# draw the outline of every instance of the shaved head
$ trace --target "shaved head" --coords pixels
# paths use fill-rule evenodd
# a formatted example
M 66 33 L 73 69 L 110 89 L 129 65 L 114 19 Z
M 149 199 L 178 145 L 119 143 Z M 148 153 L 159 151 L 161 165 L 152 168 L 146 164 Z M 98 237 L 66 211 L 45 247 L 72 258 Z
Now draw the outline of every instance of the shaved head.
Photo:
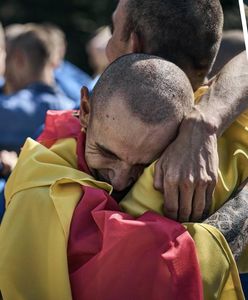
M 133 53 L 144 53 L 161 57 L 172 62 L 181 68 L 188 76 L 195 91 L 203 82 L 212 65 L 218 50 L 221 40 L 223 24 L 223 14 L 220 2 L 219 0 L 120 0 L 112 18 L 113 22 L 113 35 L 109 42 L 107 49 L 108 57 L 110 61 L 124 54 Z
M 193 101 L 193 92 L 189 81 L 183 71 L 174 64 L 157 57 L 144 54 L 132 54 L 121 57 L 111 64 L 102 75 L 94 89 L 92 97 L 92 106 L 93 114 L 97 114 L 100 119 L 108 104 L 112 100 L 116 102 L 125 99 L 125 104 L 131 113 L 145 123 L 154 125 L 174 120 L 181 121 L 185 113 L 191 110 Z
M 111 183 L 117 193 L 115 197 L 119 198 L 137 180 L 144 168 L 160 156 L 162 152 L 177 135 L 178 129 L 184 115 L 192 109 L 193 101 L 193 91 L 190 83 L 183 71 L 174 64 L 157 57 L 144 54 L 131 54 L 122 57 L 113 62 L 104 72 L 94 89 L 90 102 L 87 101 L 87 93 L 82 93 L 80 120 L 83 127 L 87 129 L 86 134 L 85 157 L 87 163 L 95 178 Z

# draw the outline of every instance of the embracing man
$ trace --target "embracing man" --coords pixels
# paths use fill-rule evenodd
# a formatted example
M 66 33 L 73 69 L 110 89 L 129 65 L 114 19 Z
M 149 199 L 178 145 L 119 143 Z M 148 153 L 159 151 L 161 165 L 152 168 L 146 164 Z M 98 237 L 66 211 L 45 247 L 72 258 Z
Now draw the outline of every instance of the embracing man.
M 246 94 L 245 78 L 247 78 L 247 63 L 242 55 L 228 64 L 212 84 L 211 89 L 205 88 L 198 90 L 198 96 L 206 93 L 202 98 L 199 105 L 188 111 L 179 129 L 179 136 L 169 147 L 165 129 L 162 136 L 159 140 L 159 144 L 167 148 L 156 165 L 155 172 L 155 187 L 164 192 L 165 202 L 165 213 L 172 218 L 177 218 L 181 221 L 187 221 L 191 217 L 198 220 L 202 217 L 203 211 L 208 209 L 217 177 L 217 169 L 218 163 L 217 154 L 216 137 L 220 135 L 240 113 L 246 109 L 244 98 Z M 126 53 L 141 52 L 158 55 L 170 60 L 182 68 L 188 76 L 195 91 L 200 87 L 212 64 L 220 43 L 223 19 L 219 1 L 187 1 L 183 3 L 179 1 L 147 1 L 121 0 L 113 17 L 114 28 L 113 36 L 109 43 L 108 52 L 111 60 Z M 26 266 L 30 266 L 33 281 L 42 285 L 44 279 L 49 281 L 42 287 L 47 286 L 50 294 L 58 295 L 59 288 L 53 290 L 53 284 L 57 279 L 57 286 L 68 288 L 68 279 L 65 274 L 67 258 L 64 249 L 69 236 L 71 241 L 74 225 L 78 221 L 73 221 L 70 233 L 68 228 L 71 223 L 72 214 L 77 215 L 76 205 L 81 197 L 81 189 L 69 190 L 62 188 L 69 175 L 64 180 L 61 174 L 62 169 L 58 168 L 55 183 L 49 170 L 45 172 L 46 176 L 35 182 L 36 186 L 44 189 L 52 184 L 51 189 L 45 197 L 50 209 L 55 207 L 56 211 L 55 216 L 59 216 L 59 223 L 63 227 L 60 238 L 55 238 L 56 227 L 57 221 L 47 216 L 54 217 L 54 213 L 48 214 L 43 201 L 40 202 L 41 207 L 37 209 L 37 201 L 34 206 L 38 219 L 32 218 L 31 227 L 26 214 L 19 214 L 20 222 L 24 227 L 11 227 L 18 234 L 10 234 L 14 237 L 23 237 L 21 251 L 16 245 L 14 240 L 8 241 L 8 245 L 4 245 L 4 236 L 9 236 L 9 223 L 18 210 L 21 201 L 11 201 L 4 220 L 1 235 L 2 252 L 8 255 L 1 262 L 7 262 L 9 254 L 8 249 L 16 249 L 16 254 Z M 21 168 L 19 173 L 15 172 L 7 190 L 8 202 L 15 197 L 29 199 L 26 203 L 26 213 L 34 199 L 40 199 L 40 189 L 32 189 L 35 180 L 30 169 L 27 175 L 29 180 L 25 182 L 24 172 Z M 225 268 L 216 262 L 224 261 L 217 257 L 216 251 L 204 251 L 200 254 L 207 255 L 212 254 L 215 258 L 213 266 L 220 267 L 221 272 L 211 272 L 215 274 L 219 274 L 222 284 L 216 284 L 218 290 L 206 295 L 215 281 L 211 276 L 203 277 L 205 299 L 214 299 L 214 295 L 220 300 L 221 294 L 218 289 L 225 291 L 223 287 L 229 280 L 230 272 L 233 268 L 224 263 L 229 272 L 222 272 Z M 73 126 L 68 126 L 68 135 L 64 136 L 62 131 L 52 132 L 47 146 L 53 145 L 52 152 L 58 154 L 60 142 L 53 144 L 57 139 L 75 134 L 73 128 L 79 128 L 73 120 Z M 232 135 L 244 137 L 247 119 L 245 114 L 237 122 Z M 48 266 L 55 270 L 54 265 L 59 259 L 59 251 L 63 251 L 63 267 L 59 269 L 57 278 L 52 278 L 46 274 L 52 273 Z M 245 177 L 245 173 L 235 176 L 235 180 L 231 184 L 234 190 L 229 189 L 224 183 L 225 196 L 234 191 Z M 61 153 L 63 158 L 66 162 L 66 171 L 69 163 L 74 169 L 78 166 L 69 154 L 72 153 L 67 149 Z M 127 182 L 127 188 L 140 175 L 145 162 L 141 162 L 134 173 Z M 96 178 L 111 181 L 111 171 L 109 175 L 93 167 L 93 174 Z M 46 275 L 37 281 L 37 273 L 33 272 L 34 262 L 39 262 L 39 266 Z M 115 152 L 99 147 L 105 157 L 113 159 Z M 16 278 L 23 284 L 21 289 L 29 284 L 21 271 Z M 80 269 L 72 256 L 72 262 L 69 266 L 72 273 Z M 52 123 L 60 129 L 64 127 L 63 122 L 57 119 Z M 228 290 L 235 294 L 235 287 L 239 286 L 238 280 L 234 279 L 233 288 Z M 33 256 L 32 249 L 39 249 L 44 255 Z M 116 275 L 116 282 L 108 285 L 109 289 L 116 287 L 115 283 L 123 280 Z M 25 225 L 29 223 L 28 228 L 34 228 L 30 232 L 22 234 Z M 73 292 L 78 286 L 70 275 L 71 284 Z M 35 231 L 36 226 L 43 230 L 43 234 L 32 235 Z M 86 172 L 85 165 L 79 157 L 78 165 Z M 30 151 L 23 152 L 24 158 L 31 158 Z M 74 200 L 69 202 L 62 201 L 73 194 Z M 60 299 L 69 299 L 68 294 L 62 292 Z M 235 155 L 241 155 L 243 161 L 245 154 L 239 149 Z M 75 243 L 69 242 L 68 254 L 73 253 L 71 246 Z M 72 149 L 77 153 L 80 149 L 71 143 Z M 46 215 L 51 223 L 41 222 Z M 30 257 L 31 263 L 27 263 L 22 257 Z M 228 228 L 232 228 L 232 220 L 228 220 Z M 86 180 L 86 185 L 92 183 L 92 178 Z M 237 241 L 237 231 L 235 238 L 232 231 L 232 240 Z M 108 86 L 110 94 L 114 86 Z M 31 146 L 31 152 L 39 148 Z M 61 204 L 65 202 L 68 206 L 63 208 Z M 234 298 L 242 299 L 242 295 L 240 294 Z M 244 201 L 240 201 L 244 206 L 244 213 L 246 208 Z M 17 182 L 23 178 L 23 185 Z M 42 154 L 39 159 L 47 159 Z M 245 222 L 241 222 L 245 232 Z M 34 245 L 30 250 L 26 245 Z M 26 293 L 33 291 L 24 288 Z M 31 252 L 23 254 L 28 248 Z M 232 262 L 227 257 L 225 262 Z M 132 138 L 133 145 L 137 139 Z M 99 183 L 95 186 L 105 187 Z M 72 189 L 76 186 L 68 184 Z M 51 234 L 46 233 L 52 228 Z M 62 163 L 59 158 L 56 163 Z M 51 198 L 56 200 L 51 204 Z M 245 234 L 242 242 L 245 244 Z M 218 240 L 215 234 L 213 240 Z M 46 260 L 48 252 L 50 259 Z M 87 257 L 83 262 L 89 262 Z M 63 275 L 64 281 L 59 281 Z M 57 199 L 58 191 L 61 196 Z M 116 171 L 123 171 L 119 167 Z M 83 106 L 87 109 L 86 102 Z M 247 143 L 247 138 L 242 141 Z M 19 165 L 24 164 L 24 159 Z M 62 121 L 65 115 L 61 115 Z M 41 258 L 45 258 L 46 264 Z M 210 278 L 210 284 L 206 278 Z M 49 299 L 55 299 L 51 295 Z M 159 158 L 155 155 L 153 159 Z M 205 262 L 210 260 L 199 260 Z M 3 263 L 5 269 L 7 264 Z M 165 26 L 162 22 L 167 22 Z M 124 138 L 122 142 L 127 142 Z M 53 161 L 49 157 L 49 162 Z M 14 207 L 14 202 L 18 208 Z M 236 278 L 234 274 L 231 278 Z M 80 176 L 77 172 L 76 177 Z M 58 124 L 62 124 L 61 128 Z M 33 222 L 37 222 L 35 226 Z
M 216 185 L 219 160 L 217 149 L 217 141 L 240 114 L 240 116 L 232 133 L 237 136 L 245 136 L 248 123 L 248 103 L 247 99 L 248 89 L 248 67 L 247 56 L 244 52 L 229 62 L 211 82 L 207 82 L 207 77 L 210 72 L 217 54 L 221 40 L 223 25 L 223 13 L 219 0 L 210 1 L 206 0 L 195 1 L 165 0 L 145 1 L 133 0 L 119 0 L 117 7 L 112 17 L 112 37 L 109 42 L 106 52 L 110 62 L 126 53 L 144 53 L 159 56 L 176 64 L 186 73 L 196 94 L 196 98 L 202 100 L 184 118 L 179 129 L 177 138 L 169 144 L 155 166 L 154 181 L 154 187 L 164 194 L 164 212 L 167 217 L 183 222 L 188 221 L 199 221 L 210 208 L 214 189 Z M 247 296 L 248 294 L 248 274 L 244 274 L 240 277 L 245 279 Z M 206 81 L 210 88 L 202 86 Z M 244 139 L 246 146 L 248 146 L 248 139 Z M 226 186 L 225 193 L 231 190 Z M 247 272 L 241 267 L 240 272 Z M 235 226 L 236 231 L 240 226 Z M 231 224 L 227 222 L 228 228 Z
M 45 129 L 38 142 L 28 139 L 23 147 L 18 163 L 7 184 L 6 191 L 7 208 L 0 229 L 0 289 L 4 299 L 104 299 L 188 299 L 193 300 L 206 299 L 244 299 L 235 263 L 227 243 L 217 229 L 206 223 L 214 224 L 213 219 L 207 220 L 205 224 L 185 224 L 186 230 L 182 225 L 150 211 L 145 213 L 135 210 L 140 202 L 161 214 L 161 200 L 152 187 L 152 180 L 144 181 L 153 171 L 152 163 L 159 157 L 166 146 L 175 138 L 182 119 L 193 108 L 193 91 L 185 74 L 175 65 L 157 57 L 141 54 L 133 54 L 120 58 L 110 65 L 100 78 L 89 101 L 87 91 L 83 88 L 79 118 L 70 111 L 52 112 L 48 115 Z M 234 168 L 237 176 L 232 184 L 234 191 L 247 176 L 247 149 L 238 143 L 234 159 L 220 168 L 220 179 L 226 181 L 225 169 Z M 238 214 L 233 216 L 231 225 L 238 221 L 243 224 L 239 232 L 233 233 L 232 226 L 223 232 L 227 238 L 231 234 L 236 246 L 241 235 L 246 237 L 247 225 Z M 223 184 L 216 189 L 215 209 L 226 201 L 217 194 L 222 192 Z M 242 198 L 237 202 L 244 213 L 248 206 L 246 198 Z M 143 184 L 148 192 L 145 196 L 139 190 Z M 120 211 L 119 201 L 126 212 Z M 221 227 L 216 221 L 216 227 L 222 231 Z M 241 246 L 246 246 L 247 238 Z M 218 219 L 219 213 L 213 215 Z M 235 255 L 241 254 L 236 250 Z
M 179 0 L 119 0 L 117 7 L 112 18 L 112 28 L 113 34 L 108 44 L 106 52 L 108 57 L 111 62 L 122 55 L 130 53 L 144 53 L 158 56 L 172 62 L 181 68 L 187 75 L 198 98 L 204 99 L 186 115 L 180 127 L 177 137 L 165 150 L 155 167 L 154 187 L 164 193 L 164 198 L 171 200 L 165 202 L 165 213 L 167 217 L 183 221 L 194 220 L 200 220 L 205 210 L 209 209 L 217 179 L 218 159 L 216 140 L 243 111 L 241 128 L 237 128 L 236 136 L 242 133 L 248 125 L 247 116 L 248 103 L 247 99 L 248 87 L 248 66 L 247 57 L 245 52 L 238 56 L 225 66 L 215 79 L 211 83 L 211 88 L 201 87 L 205 82 L 213 64 L 221 42 L 223 23 L 223 13 L 219 0 L 202 0 L 198 1 L 192 0 L 183 1 Z

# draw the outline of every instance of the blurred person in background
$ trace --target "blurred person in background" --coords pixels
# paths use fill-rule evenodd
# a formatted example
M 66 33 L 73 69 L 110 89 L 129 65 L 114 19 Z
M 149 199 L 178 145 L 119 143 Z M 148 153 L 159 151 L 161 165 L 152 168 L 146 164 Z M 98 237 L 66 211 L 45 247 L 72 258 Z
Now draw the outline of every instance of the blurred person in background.
M 24 141 L 28 136 L 35 137 L 37 132 L 44 122 L 47 109 L 53 109 L 57 110 L 72 109 L 75 107 L 75 103 L 54 88 L 54 68 L 51 60 L 52 46 L 45 30 L 41 26 L 29 24 L 22 33 L 7 39 L 6 52 L 7 50 L 5 76 L 5 94 L 2 94 L 0 100 L 0 149 L 19 152 Z
M 6 55 L 5 42 L 4 31 L 2 26 L 0 22 L 0 89 L 3 84 L 4 80 L 3 77 L 5 69 L 5 63 Z
M 63 31 L 57 26 L 49 23 L 46 23 L 42 25 L 47 32 L 52 46 L 52 61 L 54 69 L 55 81 L 58 87 L 70 98 L 74 101 L 77 107 L 79 107 L 80 99 L 80 90 L 83 85 L 91 89 L 92 82 L 92 78 L 88 74 L 77 67 L 65 59 L 65 55 L 67 46 L 66 37 Z
M 93 70 L 94 74 L 93 73 L 93 78 L 94 78 L 91 85 L 90 90 L 94 87 L 100 76 L 106 68 L 107 67 L 109 63 L 108 59 L 106 55 L 106 47 L 111 36 L 110 28 L 107 26 L 98 29 L 88 43 L 86 47 L 87 52 L 89 59 L 89 63 Z
M 26 31 L 28 27 L 27 26 L 23 24 L 15 23 L 16 24 L 12 24 L 4 28 L 5 38 L 5 43 L 6 47 L 11 44 L 11 42 L 17 38 L 18 36 Z M 4 71 L 3 82 L 3 84 L 0 92 L 3 94 L 7 95 L 12 93 L 13 92 L 11 87 L 11 83 L 9 87 L 9 83 L 8 79 L 6 82 L 5 73 Z M 5 64 L 6 66 L 6 63 Z
M 16 163 L 17 159 L 17 154 L 13 151 L 9 152 L 4 150 L 0 152 L 0 221 L 1 219 L 5 209 L 4 204 L 4 190 L 6 181 L 9 175 L 13 169 Z M 1 89 L 4 83 L 3 75 L 5 71 L 5 60 L 6 56 L 5 41 L 4 31 L 2 26 L 0 22 L 0 87 Z

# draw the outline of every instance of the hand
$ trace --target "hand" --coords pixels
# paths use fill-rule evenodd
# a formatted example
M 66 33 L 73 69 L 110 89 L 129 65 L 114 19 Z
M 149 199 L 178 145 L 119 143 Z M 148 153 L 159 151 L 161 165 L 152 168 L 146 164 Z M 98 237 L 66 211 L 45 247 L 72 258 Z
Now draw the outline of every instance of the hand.
M 1 170 L 1 174 L 2 176 L 6 176 L 9 175 L 15 166 L 17 161 L 17 156 L 16 152 L 12 151 L 10 152 L 3 150 L 4 151 L 0 151 L 0 162 L 2 167 Z
M 214 128 L 204 120 L 203 114 L 195 108 L 183 121 L 180 127 L 178 137 L 167 147 L 155 166 L 154 187 L 163 193 L 165 201 L 164 206 L 164 212 L 167 217 L 181 222 L 194 221 L 198 221 L 202 219 L 205 212 L 209 210 L 211 203 L 212 195 L 217 181 L 218 167 L 217 139 Z

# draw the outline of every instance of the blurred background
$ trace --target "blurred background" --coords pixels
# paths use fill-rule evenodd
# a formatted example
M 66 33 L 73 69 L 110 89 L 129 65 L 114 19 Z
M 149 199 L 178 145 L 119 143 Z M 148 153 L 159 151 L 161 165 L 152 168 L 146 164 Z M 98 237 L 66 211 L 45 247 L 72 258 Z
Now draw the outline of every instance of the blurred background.
M 110 24 L 111 15 L 115 8 L 117 1 L 115 0 L 0 0 L 0 19 L 4 26 L 14 23 L 39 22 L 50 22 L 56 24 L 65 32 L 68 45 L 66 55 L 66 59 L 70 61 L 90 74 L 93 75 L 93 70 L 90 65 L 86 49 L 86 45 L 94 33 L 99 27 Z M 221 3 L 222 3 L 225 15 L 225 23 L 224 30 L 242 29 L 239 9 L 238 0 L 222 0 Z
M 43 130 L 45 118 L 47 110 L 59 110 L 78 109 L 80 101 L 80 90 L 83 84 L 91 92 L 100 75 L 108 64 L 105 52 L 105 48 L 111 35 L 108 26 L 111 22 L 111 16 L 117 4 L 118 0 L 0 0 L 0 22 L 4 25 L 5 32 L 0 28 L 0 221 L 4 211 L 4 188 L 7 179 L 14 167 L 20 150 L 27 137 L 37 138 Z M 223 38 L 219 52 L 212 70 L 208 75 L 208 79 L 217 74 L 220 69 L 231 59 L 245 48 L 238 0 L 220 0 L 223 7 L 225 19 Z M 33 23 L 43 24 L 41 26 Z

